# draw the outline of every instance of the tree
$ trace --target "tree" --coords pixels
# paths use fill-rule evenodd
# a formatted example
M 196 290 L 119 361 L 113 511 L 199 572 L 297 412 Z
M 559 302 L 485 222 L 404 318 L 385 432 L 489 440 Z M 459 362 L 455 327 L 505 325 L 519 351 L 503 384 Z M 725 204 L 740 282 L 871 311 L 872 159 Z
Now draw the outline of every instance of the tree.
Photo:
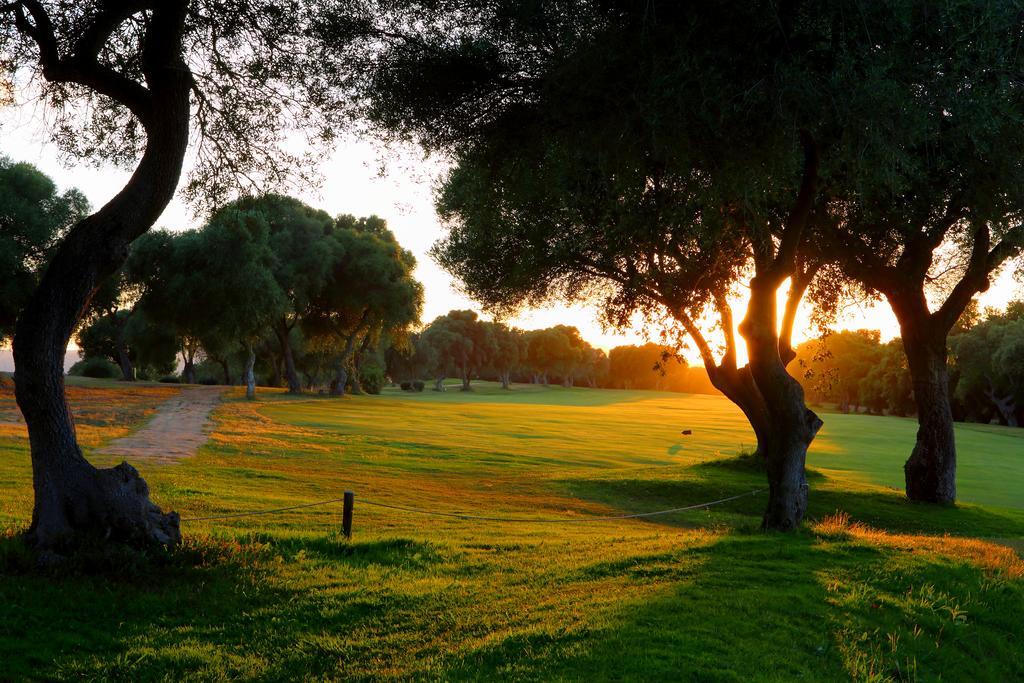
M 80 192 L 71 189 L 60 195 L 52 180 L 33 166 L 26 163 L 14 163 L 0 155 L 0 344 L 7 342 L 13 333 L 18 314 L 29 297 L 54 246 L 70 226 L 88 213 L 88 202 Z
M 493 342 L 493 351 L 489 364 L 496 374 L 503 390 L 511 390 L 511 374 L 522 362 L 526 353 L 526 344 L 523 334 L 520 330 L 508 327 L 500 322 L 485 323 L 489 329 L 489 335 Z
M 335 354 L 335 377 L 331 384 L 331 395 L 343 395 L 348 378 L 348 372 L 354 359 L 380 340 L 382 334 L 400 335 L 419 321 L 423 297 L 422 285 L 414 279 L 415 257 L 400 246 L 384 220 L 376 216 L 358 219 L 350 215 L 342 215 L 335 220 L 332 235 L 337 251 L 324 285 L 311 300 L 304 322 L 304 329 L 310 337 L 328 337 L 329 343 L 342 345 L 340 351 Z M 361 390 L 357 373 L 352 388 L 357 393 Z
M 687 366 L 685 360 L 675 355 L 673 348 L 648 342 L 640 346 L 627 345 L 613 348 L 608 357 L 608 380 L 612 387 L 626 389 L 670 389 L 670 383 L 678 377 L 685 377 Z
M 911 379 L 901 340 L 894 339 L 880 347 L 875 364 L 861 381 L 859 389 L 860 401 L 869 411 L 879 414 L 886 412 L 891 415 L 906 416 L 914 411 L 914 402 Z
M 418 8 L 408 25 L 424 27 L 413 40 L 397 42 L 383 56 L 371 90 L 371 116 L 384 129 L 450 155 L 456 163 L 442 184 L 437 206 L 450 231 L 434 250 L 435 257 L 490 309 L 505 310 L 554 298 L 573 300 L 596 292 L 604 294 L 604 319 L 613 326 L 624 327 L 637 315 L 671 324 L 694 339 L 715 385 L 746 412 L 766 460 L 771 493 L 763 524 L 768 528 L 793 529 L 806 510 L 805 454 L 822 422 L 805 404 L 801 386 L 785 369 L 793 355 L 790 339 L 797 307 L 819 266 L 808 230 L 818 194 L 822 150 L 831 148 L 827 116 L 845 86 L 829 79 L 830 31 L 854 20 L 856 9 L 835 7 L 819 15 L 796 3 L 518 3 L 510 2 L 459 3 L 459 11 L 471 17 L 462 33 L 441 28 L 454 3 L 439 2 Z M 728 293 L 746 283 L 752 295 L 740 329 L 747 346 L 750 367 L 738 368 Z M 709 309 L 716 310 L 726 343 L 719 359 L 698 323 Z M 791 293 L 780 325 L 776 311 L 776 294 L 788 280 Z
M 214 213 L 210 220 L 187 245 L 184 259 L 191 266 L 183 275 L 174 295 L 192 308 L 198 337 L 205 348 L 242 348 L 246 357 L 243 372 L 247 400 L 255 399 L 255 348 L 264 332 L 271 323 L 282 318 L 287 307 L 287 297 L 273 273 L 277 255 L 271 245 L 271 229 L 263 211 L 242 208 L 239 203 L 232 203 Z M 231 253 L 232 259 L 222 258 L 226 253 Z
M 950 339 L 958 375 L 955 394 L 967 408 L 969 416 L 988 422 L 993 411 L 1002 424 L 1016 427 L 1021 426 L 1024 409 L 1024 317 L 1012 305 L 1006 314 L 990 311 L 987 318 Z
M 120 310 L 95 318 L 76 333 L 75 340 L 82 358 L 105 358 L 118 365 L 124 381 L 126 369 L 132 381 L 138 376 L 147 379 L 154 379 L 175 371 L 178 346 L 177 337 L 161 325 L 155 324 L 145 316 L 136 314 L 126 310 Z
M 243 197 L 230 205 L 234 210 L 250 213 L 260 213 L 269 228 L 269 243 L 275 255 L 272 272 L 278 288 L 285 293 L 288 305 L 271 325 L 279 345 L 289 392 L 299 394 L 302 390 L 302 384 L 297 371 L 293 343 L 293 333 L 308 313 L 313 301 L 328 285 L 331 270 L 339 257 L 338 246 L 333 234 L 333 221 L 327 213 L 313 208 L 296 199 L 276 194 Z
M 56 143 L 70 156 L 136 167 L 127 185 L 95 213 L 76 222 L 63 236 L 18 319 L 12 346 L 17 373 L 17 401 L 29 429 L 35 500 L 29 538 L 41 549 L 52 550 L 64 541 L 86 533 L 120 542 L 175 544 L 180 537 L 177 515 L 163 513 L 149 501 L 148 488 L 135 469 L 126 464 L 107 470 L 95 469 L 82 455 L 63 390 L 63 352 L 96 288 L 122 265 L 131 242 L 153 225 L 176 191 L 191 136 L 196 140 L 194 169 L 184 188 L 188 197 L 212 206 L 240 185 L 281 184 L 310 166 L 299 155 L 285 153 L 279 143 L 285 130 L 306 129 L 311 140 L 331 140 L 339 92 L 346 80 L 343 29 L 359 29 L 342 7 L 333 22 L 330 60 L 310 27 L 324 10 L 323 3 L 216 2 L 204 0 L 102 0 L 82 4 L 43 0 L 14 0 L 0 4 L 0 77 L 3 87 L 19 96 L 23 82 L 38 90 L 57 114 L 53 130 Z
M 134 309 L 173 336 L 182 361 L 182 382 L 189 384 L 196 384 L 196 365 L 201 359 L 203 326 L 204 322 L 200 308 L 205 306 L 201 293 L 193 288 L 197 256 L 202 252 L 202 238 L 197 231 L 172 232 L 160 230 L 144 234 L 133 244 L 129 260 L 134 270 L 145 273 L 139 287 L 140 295 Z
M 607 354 L 601 349 L 591 347 L 586 350 L 583 368 L 583 377 L 589 387 L 594 388 L 602 386 L 607 379 L 610 371 L 610 362 Z
M 876 366 L 881 352 L 880 335 L 877 330 L 855 330 L 829 333 L 820 339 L 806 342 L 796 349 L 797 362 L 804 371 L 802 381 L 806 391 L 814 400 L 834 402 L 842 412 L 849 412 L 852 407 L 855 412 L 861 401 L 861 386 L 871 369 Z
M 492 332 L 484 322 L 479 320 L 475 312 L 468 310 L 454 310 L 432 321 L 421 335 L 420 340 L 430 351 L 433 362 L 433 370 L 436 391 L 444 391 L 443 380 L 454 373 L 461 379 L 461 391 L 470 391 L 472 377 L 490 363 L 495 349 Z
M 411 333 L 392 340 L 385 352 L 386 370 L 387 375 L 395 382 L 412 382 L 427 376 L 435 362 L 432 356 L 432 350 L 424 340 L 422 333 Z
M 582 370 L 587 359 L 590 346 L 580 335 L 580 330 L 564 325 L 557 325 L 543 330 L 531 330 L 527 337 L 526 361 L 537 377 L 536 383 L 548 384 L 549 377 L 560 377 L 563 386 L 570 387 L 575 383 L 575 375 Z
M 836 121 L 836 149 L 857 152 L 835 154 L 827 185 L 822 237 L 839 265 L 868 291 L 885 297 L 896 315 L 912 381 L 919 426 L 914 448 L 904 467 L 907 497 L 921 502 L 952 503 L 956 498 L 956 450 L 950 401 L 947 337 L 975 295 L 986 290 L 994 274 L 1024 248 L 1024 126 L 1024 82 L 1016 76 L 1024 71 L 1024 40 L 1020 28 L 1024 15 L 1018 3 L 1008 1 L 931 3 L 925 0 L 861 5 L 857 14 L 871 40 L 838 40 L 836 58 L 848 75 L 849 89 Z
M 83 319 L 88 326 L 99 325 L 98 331 L 109 338 L 110 348 L 102 352 L 120 367 L 123 381 L 135 381 L 136 375 L 137 354 L 130 347 L 128 339 L 130 334 L 135 337 L 133 345 L 136 351 L 144 348 L 157 354 L 145 362 L 159 367 L 161 374 L 173 372 L 173 358 L 177 351 L 170 351 L 170 360 L 167 356 L 168 350 L 176 348 L 177 341 L 173 334 L 150 324 L 144 315 L 138 320 L 138 304 L 147 287 L 153 280 L 151 273 L 154 255 L 152 251 L 164 248 L 162 238 L 156 241 L 144 238 L 133 243 L 128 258 L 122 267 L 102 283 L 93 295 L 86 314 Z M 84 330 L 79 329 L 77 344 L 90 343 L 82 338 Z

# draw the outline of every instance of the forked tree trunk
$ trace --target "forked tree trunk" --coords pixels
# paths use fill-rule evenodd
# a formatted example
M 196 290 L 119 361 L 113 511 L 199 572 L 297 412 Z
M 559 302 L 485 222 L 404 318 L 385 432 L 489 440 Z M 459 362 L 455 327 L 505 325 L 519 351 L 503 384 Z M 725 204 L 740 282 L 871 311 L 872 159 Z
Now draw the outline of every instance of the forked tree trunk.
M 919 426 L 915 445 L 910 457 L 904 465 L 906 494 L 912 501 L 951 504 L 956 501 L 956 453 L 954 429 L 949 394 L 949 381 L 945 337 L 929 340 L 926 331 L 904 329 L 903 341 L 911 376 Z
M 435 380 L 435 384 L 434 391 L 439 392 L 445 392 L 444 381 L 445 377 L 437 377 Z
M 502 372 L 500 376 L 501 380 L 501 388 L 505 390 L 510 390 L 510 373 L 506 372 Z
M 125 462 L 111 469 L 97 469 L 85 460 L 78 445 L 74 423 L 64 393 L 63 359 L 69 339 L 97 286 L 124 263 L 131 241 L 150 228 L 174 195 L 188 141 L 190 75 L 186 64 L 178 57 L 186 3 L 167 3 L 152 12 L 147 33 L 146 69 L 155 73 L 148 109 L 160 113 L 143 122 L 147 137 L 146 151 L 128 184 L 96 213 L 77 223 L 61 242 L 18 321 L 12 347 L 17 371 L 16 398 L 29 430 L 35 499 L 29 537 L 41 549 L 52 550 L 77 537 L 122 541 L 140 545 L 155 543 L 174 546 L 180 539 L 178 514 L 165 514 L 149 500 L 149 489 L 136 470 Z M 162 60 L 157 67 L 151 61 Z
M 256 356 L 252 343 L 246 345 L 247 354 L 244 374 L 246 390 L 246 398 L 249 400 L 255 400 L 256 394 L 256 386 L 254 368 L 255 366 Z
M 788 531 L 797 529 L 806 513 L 808 494 L 805 467 L 807 449 L 822 425 L 817 415 L 806 407 L 802 387 L 786 370 L 779 351 L 779 339 L 776 324 L 776 292 L 779 284 L 756 275 L 751 282 L 751 295 L 746 316 L 740 330 L 747 344 L 751 376 L 763 399 L 770 429 L 761 447 L 764 451 L 769 483 L 769 500 L 761 526 L 766 529 Z
M 184 358 L 182 378 L 184 384 L 195 384 L 196 382 L 195 360 L 193 355 L 185 355 L 183 352 L 183 360 Z

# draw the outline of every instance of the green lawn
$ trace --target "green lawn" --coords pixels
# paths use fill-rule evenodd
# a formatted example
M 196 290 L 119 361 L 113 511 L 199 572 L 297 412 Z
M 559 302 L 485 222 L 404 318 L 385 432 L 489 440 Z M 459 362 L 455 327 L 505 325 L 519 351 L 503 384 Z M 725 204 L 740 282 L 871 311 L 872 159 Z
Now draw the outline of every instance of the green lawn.
M 513 393 L 482 385 L 477 391 L 353 397 L 343 400 L 264 393 L 256 406 L 234 399 L 217 411 L 213 439 L 196 457 L 176 465 L 139 464 L 158 502 L 189 517 L 288 506 L 356 491 L 355 538 L 340 538 L 338 505 L 214 522 L 185 523 L 186 544 L 170 556 L 76 557 L 73 576 L 46 576 L 34 571 L 14 531 L 26 523 L 31 501 L 27 448 L 16 426 L 0 429 L 0 524 L 11 528 L 0 547 L 0 677 L 122 680 L 449 679 L 594 680 L 1022 680 L 1024 562 L 1006 545 L 1024 545 L 1024 441 L 1016 431 L 967 425 L 960 430 L 963 505 L 949 509 L 909 504 L 895 491 L 914 433 L 913 421 L 831 413 L 811 455 L 810 521 L 804 531 L 787 536 L 757 531 L 764 492 L 711 508 L 646 519 L 570 524 L 483 522 L 420 515 L 366 505 L 368 501 L 477 515 L 580 519 L 686 505 L 760 489 L 765 482 L 755 463 L 735 455 L 752 441 L 740 415 L 721 397 L 517 386 Z M 83 429 L 88 452 L 126 428 L 100 414 L 95 400 Z M 112 413 L 119 412 L 118 387 L 103 386 Z

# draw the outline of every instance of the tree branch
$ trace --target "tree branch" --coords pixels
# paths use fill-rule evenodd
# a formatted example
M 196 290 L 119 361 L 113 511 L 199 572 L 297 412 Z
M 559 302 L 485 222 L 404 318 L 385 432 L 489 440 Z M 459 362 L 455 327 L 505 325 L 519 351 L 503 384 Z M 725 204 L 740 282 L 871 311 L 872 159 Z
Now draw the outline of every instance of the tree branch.
M 788 365 L 797 356 L 791 342 L 796 317 L 800 304 L 807 289 L 820 268 L 820 264 L 814 264 L 802 272 L 798 272 L 793 275 L 787 297 L 779 337 L 779 347 L 780 357 L 784 365 Z
M 776 257 L 771 267 L 772 277 L 780 282 L 794 271 L 797 253 L 803 240 L 803 234 L 814 206 L 817 190 L 819 159 L 817 144 L 809 132 L 801 131 L 799 135 L 804 158 L 800 189 L 793 206 L 785 221 Z

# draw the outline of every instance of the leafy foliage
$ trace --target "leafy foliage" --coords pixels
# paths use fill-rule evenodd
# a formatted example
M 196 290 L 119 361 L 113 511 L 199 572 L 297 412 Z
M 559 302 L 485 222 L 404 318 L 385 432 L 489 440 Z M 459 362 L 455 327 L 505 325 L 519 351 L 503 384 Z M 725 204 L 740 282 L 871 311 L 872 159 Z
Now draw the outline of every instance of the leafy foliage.
M 88 212 L 89 206 L 85 196 L 73 189 L 59 194 L 53 181 L 31 164 L 15 163 L 0 155 L 0 345 L 12 335 L 14 324 L 21 309 L 35 285 L 52 249 L 70 226 Z

